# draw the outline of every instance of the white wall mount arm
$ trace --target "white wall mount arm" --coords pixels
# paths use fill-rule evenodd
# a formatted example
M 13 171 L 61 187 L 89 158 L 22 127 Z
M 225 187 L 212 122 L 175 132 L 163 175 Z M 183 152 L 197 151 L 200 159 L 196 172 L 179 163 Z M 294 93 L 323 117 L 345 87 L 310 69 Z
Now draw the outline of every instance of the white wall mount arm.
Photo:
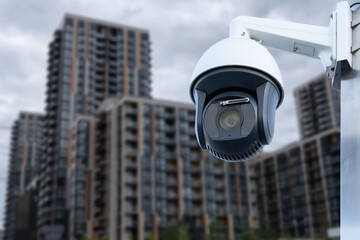
M 300 54 L 321 60 L 328 77 L 332 80 L 333 87 L 340 89 L 341 72 L 348 71 L 352 68 L 352 43 L 352 12 L 347 1 L 337 3 L 336 11 L 331 16 L 330 26 L 326 27 L 290 22 L 259 18 L 242 16 L 235 18 L 230 25 L 230 38 L 243 37 L 253 39 L 266 46 L 275 48 L 294 53 Z

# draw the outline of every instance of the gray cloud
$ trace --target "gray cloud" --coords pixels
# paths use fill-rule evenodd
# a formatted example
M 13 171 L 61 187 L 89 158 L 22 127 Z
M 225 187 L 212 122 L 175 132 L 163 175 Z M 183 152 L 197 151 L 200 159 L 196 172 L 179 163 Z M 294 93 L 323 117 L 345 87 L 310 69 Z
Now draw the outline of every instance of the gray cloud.
M 1 0 L 0 8 L 0 126 L 10 126 L 20 110 L 43 111 L 45 86 L 47 45 L 51 38 L 53 32 L 59 25 L 64 13 L 69 12 L 146 28 L 150 30 L 153 46 L 153 97 L 185 101 L 190 101 L 188 94 L 188 87 L 192 71 L 198 59 L 205 50 L 215 42 L 228 36 L 229 22 L 238 15 L 245 15 L 278 19 L 327 26 L 329 22 L 329 15 L 335 9 L 336 0 L 325 1 L 296 0 L 282 1 L 278 0 L 270 1 L 245 1 L 231 0 L 219 1 L 213 0 L 179 1 L 157 0 L 152 1 L 138 0 L 125 1 L 113 0 L 100 1 L 90 0 L 73 1 L 69 0 L 58 1 L 40 0 Z M 322 67 L 318 61 L 274 50 L 270 50 L 274 55 L 280 67 L 283 76 L 286 96 L 283 104 L 277 112 L 275 137 L 272 144 L 265 149 L 272 150 L 298 139 L 298 134 L 294 102 L 292 93 L 294 88 L 322 72 Z M 1 130 L 0 145 L 9 145 L 9 131 Z M 5 183 L 0 180 L 0 216 L 3 209 Z M 0 174 L 5 175 L 7 164 L 7 157 L 2 155 L 0 159 Z

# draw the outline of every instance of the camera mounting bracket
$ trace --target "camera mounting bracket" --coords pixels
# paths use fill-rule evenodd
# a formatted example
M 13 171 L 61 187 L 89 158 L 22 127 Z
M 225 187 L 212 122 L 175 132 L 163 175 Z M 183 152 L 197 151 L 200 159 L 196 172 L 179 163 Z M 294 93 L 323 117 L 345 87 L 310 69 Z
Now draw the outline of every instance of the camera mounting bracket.
M 342 74 L 349 72 L 352 68 L 352 53 L 355 48 L 352 45 L 352 25 L 356 26 L 356 23 L 352 24 L 352 11 L 347 1 L 337 3 L 336 9 L 331 15 L 330 26 L 326 27 L 290 22 L 244 16 L 239 16 L 232 21 L 230 27 L 230 38 L 234 38 L 243 37 L 252 39 L 266 46 L 311 57 L 320 59 L 327 74 L 327 77 L 332 80 L 332 86 L 339 90 L 340 88 L 340 82 Z

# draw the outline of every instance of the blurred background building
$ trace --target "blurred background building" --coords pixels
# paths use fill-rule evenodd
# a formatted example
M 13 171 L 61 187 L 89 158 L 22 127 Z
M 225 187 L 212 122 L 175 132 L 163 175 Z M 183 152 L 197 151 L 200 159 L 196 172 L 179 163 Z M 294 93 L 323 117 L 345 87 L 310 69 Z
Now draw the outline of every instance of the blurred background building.
M 168 227 L 183 222 L 188 230 L 191 239 L 204 239 L 214 233 L 217 239 L 239 239 L 265 226 L 272 229 L 278 237 L 290 235 L 296 238 L 310 239 L 322 234 L 329 226 L 339 226 L 340 159 L 339 154 L 339 94 L 331 89 L 329 82 L 322 76 L 297 89 L 295 93 L 301 140 L 273 153 L 262 153 L 254 159 L 243 163 L 228 163 L 216 159 L 201 151 L 197 143 L 193 128 L 195 115 L 194 106 L 183 103 L 151 99 L 151 72 L 150 40 L 148 31 L 141 29 L 67 14 L 59 28 L 55 31 L 53 40 L 49 45 L 46 107 L 44 116 L 21 113 L 13 128 L 7 196 L 4 240 L 26 239 L 22 236 L 35 236 L 39 239 L 59 239 L 64 240 L 89 238 L 94 240 L 111 239 L 163 239 L 162 234 Z M 26 216 L 19 222 L 19 216 Z M 23 194 L 25 199 L 18 200 Z
M 27 189 L 32 181 L 38 177 L 40 173 L 39 169 L 42 153 L 41 149 L 43 124 L 43 115 L 38 113 L 21 112 L 18 118 L 14 123 L 12 127 L 11 140 L 7 186 L 7 191 L 5 207 L 4 231 L 3 238 L 6 239 L 14 239 L 15 234 L 23 229 L 29 227 L 24 224 L 19 229 L 18 225 L 24 222 L 25 213 L 21 207 L 23 203 L 27 201 L 31 193 Z M 32 229 L 34 233 L 36 233 L 36 229 Z M 27 212 L 30 209 L 26 209 Z
M 295 89 L 294 93 L 296 101 L 300 133 L 302 139 L 272 153 L 262 153 L 259 158 L 249 161 L 251 179 L 249 183 L 250 189 L 250 200 L 253 207 L 252 216 L 257 227 L 267 225 L 274 229 L 282 236 L 288 234 L 294 237 L 308 238 L 323 237 L 329 227 L 340 227 L 340 98 L 339 91 L 332 89 L 330 81 L 323 75 Z
M 129 97 L 125 97 L 121 100 L 108 99 L 102 104 L 96 121 L 94 141 L 95 149 L 93 183 L 93 228 L 89 233 L 99 239 L 104 235 L 112 239 L 139 239 L 144 239 L 151 232 L 157 240 L 162 230 L 181 221 L 185 222 L 193 239 L 203 239 L 209 230 L 209 222 L 218 221 L 223 227 L 219 233 L 226 239 L 231 236 L 239 236 L 240 232 L 248 225 L 246 170 L 244 165 L 233 165 L 213 159 L 199 149 L 193 128 L 195 116 L 195 112 L 192 105 L 182 103 Z
M 92 116 L 96 114 L 99 106 L 103 100 L 110 97 L 119 98 L 129 95 L 140 97 L 149 98 L 151 93 L 150 84 L 150 44 L 148 31 L 135 28 L 67 14 L 64 18 L 60 27 L 55 31 L 53 41 L 49 44 L 48 76 L 44 125 L 43 157 L 41 163 L 41 175 L 39 181 L 39 206 L 38 217 L 39 237 L 42 232 L 56 232 L 66 238 L 70 230 L 68 225 L 69 213 L 68 184 L 67 180 L 70 169 L 74 169 L 79 174 L 85 174 L 85 170 L 82 165 L 74 166 L 71 151 L 73 139 L 72 125 L 80 114 Z M 80 209 L 76 209 L 76 214 L 71 214 L 71 217 L 77 217 L 82 214 Z M 78 196 L 76 200 L 78 204 L 84 205 L 84 199 Z M 89 189 L 84 186 L 78 190 L 88 194 Z M 82 180 L 74 185 L 79 186 L 85 184 Z M 75 227 L 84 228 L 80 223 Z
M 329 80 L 324 76 L 320 76 L 294 90 L 294 94 L 296 105 L 299 129 L 300 135 L 302 139 L 313 136 L 324 131 L 335 128 L 340 128 L 340 91 L 333 90 Z

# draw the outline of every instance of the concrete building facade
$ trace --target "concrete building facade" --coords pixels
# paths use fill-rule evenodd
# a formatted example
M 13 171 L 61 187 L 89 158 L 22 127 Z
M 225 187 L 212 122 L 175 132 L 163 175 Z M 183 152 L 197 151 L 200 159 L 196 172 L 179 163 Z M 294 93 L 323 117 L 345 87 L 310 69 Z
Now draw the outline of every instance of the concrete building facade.
M 5 200 L 4 239 L 9 240 L 15 240 L 15 231 L 16 223 L 22 220 L 17 213 L 18 204 L 25 195 L 27 186 L 40 174 L 39 167 L 42 153 L 41 149 L 43 125 L 43 115 L 39 113 L 24 112 L 20 112 L 18 119 L 14 123 L 12 127 L 11 138 L 8 174 L 6 198 Z
M 272 153 L 264 153 L 244 163 L 228 163 L 214 158 L 199 148 L 194 131 L 195 110 L 193 105 L 183 103 L 151 99 L 150 46 L 149 33 L 145 30 L 67 14 L 49 45 L 49 52 L 45 115 L 21 113 L 12 130 L 12 136 L 5 220 L 5 240 L 15 240 L 14 231 L 17 225 L 16 220 L 23 210 L 30 217 L 34 213 L 24 206 L 37 203 L 36 232 L 39 240 L 55 236 L 62 240 L 79 239 L 86 234 L 93 240 L 100 240 L 105 237 L 111 240 L 126 239 L 144 240 L 150 232 L 156 240 L 167 226 L 183 221 L 188 227 L 192 239 L 204 239 L 209 233 L 211 223 L 218 223 L 217 235 L 230 240 L 240 239 L 243 229 L 269 225 L 283 236 L 288 233 L 297 238 L 309 238 L 321 233 L 326 226 L 339 226 L 340 166 L 339 149 L 339 94 L 333 90 L 325 79 L 321 77 L 295 90 L 295 96 L 302 140 Z M 37 182 L 24 200 L 21 208 L 17 204 L 30 182 Z
M 38 217 L 39 237 L 44 237 L 48 231 L 54 231 L 58 234 L 63 235 L 61 239 L 66 239 L 69 231 L 67 224 L 69 217 L 69 208 L 67 182 L 70 170 L 73 166 L 71 151 L 74 134 L 71 127 L 80 115 L 95 116 L 101 102 L 108 97 L 119 98 L 128 95 L 149 98 L 151 93 L 150 67 L 150 46 L 149 33 L 145 30 L 69 14 L 66 14 L 60 27 L 55 31 L 53 41 L 49 44 L 45 126 L 43 149 L 43 157 L 41 163 L 41 172 L 39 190 L 39 206 Z
M 195 116 L 194 106 L 183 103 L 126 97 L 121 100 L 107 100 L 101 105 L 95 127 L 95 152 L 91 202 L 93 211 L 90 215 L 93 223 L 89 233 L 97 240 L 106 235 L 112 240 L 119 239 L 145 239 L 148 233 L 152 233 L 157 240 L 163 228 L 181 221 L 188 226 L 192 239 L 203 239 L 209 232 L 209 225 L 213 222 L 218 222 L 222 228 L 217 232 L 226 239 L 238 239 L 242 230 L 248 226 L 248 219 L 247 174 L 245 164 L 231 164 L 215 159 L 199 149 L 193 128 Z
M 305 139 L 299 142 L 292 144 L 273 153 L 262 153 L 260 157 L 249 162 L 249 174 L 251 177 L 249 184 L 249 195 L 252 208 L 251 213 L 254 219 L 255 227 L 263 225 L 267 225 L 283 236 L 289 234 L 294 237 L 307 239 L 314 238 L 324 233 L 328 227 L 340 227 L 340 129 L 331 129 L 324 132 Z
M 332 88 L 330 80 L 324 75 L 321 75 L 295 89 L 294 94 L 296 105 L 299 129 L 301 138 L 307 138 L 332 128 L 340 128 L 340 92 Z
M 282 236 L 289 234 L 296 238 L 314 238 L 325 233 L 328 227 L 340 227 L 340 101 L 340 92 L 332 89 L 330 81 L 323 75 L 310 81 L 295 89 L 294 94 L 296 102 L 297 113 L 301 140 L 271 153 L 263 153 L 257 158 L 249 162 L 249 173 L 251 177 L 249 183 L 249 195 L 252 208 L 251 213 L 255 226 L 268 225 L 275 230 Z

